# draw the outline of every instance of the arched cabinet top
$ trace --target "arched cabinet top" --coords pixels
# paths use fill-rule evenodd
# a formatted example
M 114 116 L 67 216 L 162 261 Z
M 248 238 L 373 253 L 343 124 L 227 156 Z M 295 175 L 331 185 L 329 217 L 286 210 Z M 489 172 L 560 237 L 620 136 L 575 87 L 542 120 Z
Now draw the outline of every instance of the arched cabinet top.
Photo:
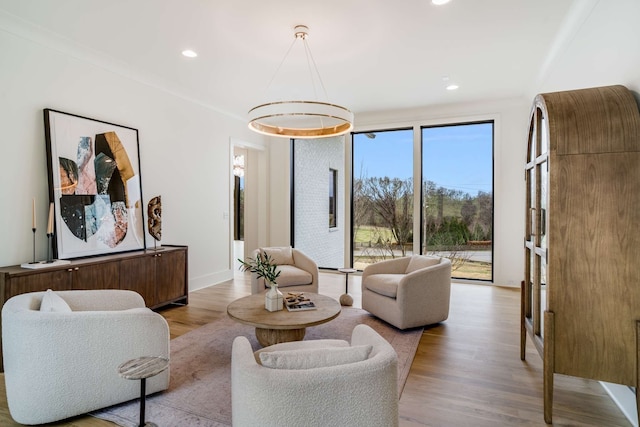
M 640 117 L 637 103 L 631 91 L 621 85 L 609 86 L 540 94 L 535 97 L 530 116 L 529 144 L 527 161 L 533 161 L 532 154 L 537 155 L 541 153 L 532 151 L 533 136 L 540 131 L 546 131 L 546 140 L 549 144 L 550 154 L 564 155 L 594 153 L 638 151 L 640 136 Z M 546 126 L 538 128 L 541 119 L 546 120 Z

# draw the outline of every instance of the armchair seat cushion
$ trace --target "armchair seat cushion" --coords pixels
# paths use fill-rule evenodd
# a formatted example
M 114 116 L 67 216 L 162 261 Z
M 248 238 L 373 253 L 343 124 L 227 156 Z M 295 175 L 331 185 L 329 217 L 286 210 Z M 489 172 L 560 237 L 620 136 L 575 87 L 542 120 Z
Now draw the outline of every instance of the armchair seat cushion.
M 401 279 L 406 276 L 403 274 L 377 274 L 369 277 L 369 278 L 365 285 L 368 290 L 381 295 L 392 298 L 396 298 L 399 284 Z
M 372 349 L 372 345 L 359 345 L 361 346 L 338 347 L 316 348 L 294 350 L 282 351 L 267 351 L 260 353 L 261 366 L 277 369 L 309 369 L 334 366 L 364 361 L 367 359 Z
M 318 340 L 300 341 L 295 341 L 280 343 L 265 347 L 254 352 L 255 359 L 258 364 L 262 364 L 260 355 L 264 352 L 285 351 L 291 351 L 315 349 L 336 348 L 340 348 L 349 347 L 350 345 L 348 341 L 335 339 L 322 339 Z
M 311 284 L 313 280 L 313 276 L 308 272 L 297 267 L 293 265 L 278 265 L 277 270 L 281 271 L 276 281 L 279 287 L 286 287 L 291 286 L 306 285 Z

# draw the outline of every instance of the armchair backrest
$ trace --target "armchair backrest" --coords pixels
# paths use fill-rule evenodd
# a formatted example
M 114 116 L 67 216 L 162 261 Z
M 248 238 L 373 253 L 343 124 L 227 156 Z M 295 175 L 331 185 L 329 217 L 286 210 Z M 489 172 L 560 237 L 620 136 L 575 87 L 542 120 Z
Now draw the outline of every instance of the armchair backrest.
M 405 271 L 406 274 L 425 268 L 431 267 L 439 264 L 443 262 L 446 258 L 424 255 L 412 255 L 410 259 Z
M 451 261 L 447 258 L 428 255 L 415 255 L 411 256 L 390 259 L 377 262 L 366 266 L 363 271 L 362 278 L 363 283 L 368 276 L 375 274 L 409 274 L 421 270 L 429 268 L 447 268 L 443 265 L 450 265 Z

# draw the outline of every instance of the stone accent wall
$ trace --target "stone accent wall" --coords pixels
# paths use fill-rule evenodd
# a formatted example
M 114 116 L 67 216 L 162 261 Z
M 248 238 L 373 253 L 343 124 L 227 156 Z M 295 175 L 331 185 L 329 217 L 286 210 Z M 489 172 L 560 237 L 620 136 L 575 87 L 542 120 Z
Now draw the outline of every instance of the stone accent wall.
M 344 234 L 345 228 L 344 203 L 349 199 L 345 197 L 344 156 L 344 137 L 337 137 L 318 140 L 296 140 L 294 144 L 294 199 L 293 203 L 294 245 L 315 260 L 319 267 L 336 268 L 342 267 L 344 263 Z M 337 197 L 337 227 L 329 229 L 329 183 L 330 169 L 338 170 Z

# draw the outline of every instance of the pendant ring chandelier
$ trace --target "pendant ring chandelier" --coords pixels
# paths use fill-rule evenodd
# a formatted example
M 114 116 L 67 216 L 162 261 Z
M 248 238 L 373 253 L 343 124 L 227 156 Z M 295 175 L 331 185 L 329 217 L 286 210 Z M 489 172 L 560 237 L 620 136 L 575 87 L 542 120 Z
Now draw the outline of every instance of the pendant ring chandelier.
M 249 129 L 264 135 L 282 137 L 304 139 L 330 137 L 345 134 L 353 129 L 353 113 L 345 107 L 327 102 L 299 100 L 279 101 L 262 104 L 251 109 L 248 114 L 249 118 Z M 294 44 L 300 40 L 304 46 L 310 73 L 313 81 L 312 64 L 316 76 L 326 96 L 326 91 L 307 42 L 308 30 L 307 26 L 299 25 L 294 28 L 295 39 L 279 66 L 285 61 Z M 313 87 L 315 94 L 316 90 L 314 82 Z

